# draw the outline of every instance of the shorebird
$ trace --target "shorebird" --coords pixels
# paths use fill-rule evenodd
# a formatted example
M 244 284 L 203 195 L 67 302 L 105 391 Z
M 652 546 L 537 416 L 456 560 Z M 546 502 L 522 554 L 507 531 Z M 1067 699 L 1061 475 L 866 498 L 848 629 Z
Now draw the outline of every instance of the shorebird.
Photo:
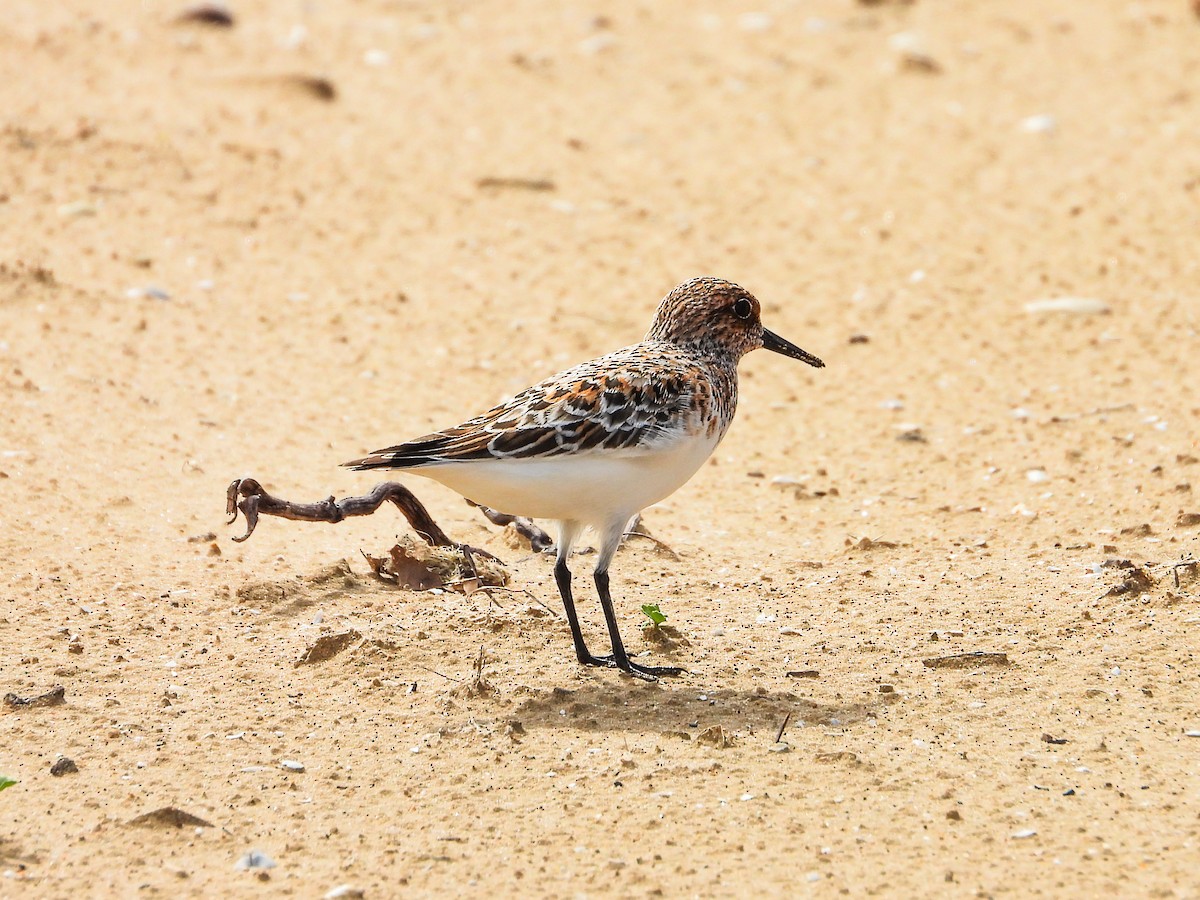
M 394 469 L 433 478 L 477 504 L 513 515 L 556 521 L 558 528 L 555 576 L 580 664 L 611 667 L 645 680 L 684 672 L 678 667 L 642 665 L 631 660 L 621 639 L 610 593 L 609 566 L 628 522 L 644 508 L 665 498 L 689 480 L 714 451 L 732 422 L 737 402 L 737 364 L 744 354 L 761 347 L 821 368 L 822 360 L 762 327 L 759 301 L 742 287 L 720 278 L 702 277 L 683 282 L 664 296 L 644 341 L 554 375 L 464 423 L 343 464 L 356 470 Z M 611 656 L 594 656 L 585 645 L 572 593 L 569 554 L 583 528 L 591 526 L 601 541 L 593 576 L 611 641 Z

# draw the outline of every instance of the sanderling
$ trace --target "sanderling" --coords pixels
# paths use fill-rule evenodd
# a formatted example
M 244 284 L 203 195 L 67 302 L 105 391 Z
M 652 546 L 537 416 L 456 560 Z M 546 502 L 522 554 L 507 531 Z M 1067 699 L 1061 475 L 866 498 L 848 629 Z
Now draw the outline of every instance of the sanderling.
M 665 498 L 689 480 L 713 452 L 733 420 L 737 398 L 737 363 L 744 354 L 762 347 L 822 368 L 824 362 L 761 326 L 759 301 L 742 287 L 719 278 L 699 277 L 675 287 L 662 301 L 644 341 L 567 370 L 541 382 L 462 424 L 343 464 L 356 469 L 399 469 L 435 479 L 476 503 L 514 515 L 555 520 L 558 525 L 556 576 L 579 661 L 585 665 L 614 667 L 645 680 L 682 673 L 682 668 L 646 666 L 631 661 L 621 640 L 609 588 L 608 568 L 628 522 L 644 508 Z M 601 538 L 593 576 L 611 639 L 612 656 L 595 656 L 587 650 L 573 600 L 568 559 L 573 543 L 587 525 Z

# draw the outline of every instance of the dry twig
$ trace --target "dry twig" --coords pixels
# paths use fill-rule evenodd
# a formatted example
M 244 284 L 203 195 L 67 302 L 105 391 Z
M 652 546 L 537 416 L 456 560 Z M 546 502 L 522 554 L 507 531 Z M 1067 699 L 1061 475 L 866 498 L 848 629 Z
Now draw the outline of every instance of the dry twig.
M 776 744 L 781 743 L 783 735 L 790 721 L 791 713 L 789 710 L 786 714 L 778 730 L 775 741 Z
M 420 664 L 414 663 L 415 666 L 450 681 L 458 683 L 462 683 L 462 679 L 461 679 L 446 675 L 438 671 Z

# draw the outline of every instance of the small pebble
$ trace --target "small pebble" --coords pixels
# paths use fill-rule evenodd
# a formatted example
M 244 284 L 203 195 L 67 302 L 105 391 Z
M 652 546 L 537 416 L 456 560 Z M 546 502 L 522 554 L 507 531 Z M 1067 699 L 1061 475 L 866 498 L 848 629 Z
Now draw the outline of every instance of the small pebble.
M 281 767 L 288 770 L 296 772 L 305 772 L 305 767 L 303 763 L 293 760 L 283 760 L 280 764 Z
M 773 744 L 768 748 L 769 752 L 778 753 L 785 753 L 790 752 L 791 749 L 789 744 L 781 741 Z
M 1026 476 L 1027 480 L 1033 483 L 1041 483 L 1046 481 L 1050 478 L 1044 469 L 1031 469 L 1026 471 Z
M 1034 829 L 1024 829 L 1013 833 L 1012 838 L 1015 839 L 1026 839 L 1035 836 L 1038 832 Z
M 59 777 L 66 774 L 76 773 L 79 771 L 75 762 L 69 758 L 60 756 L 50 768 L 50 772 L 52 776 Z
M 194 23 L 217 27 L 229 28 L 234 26 L 235 20 L 228 7 L 221 3 L 200 3 L 184 9 L 177 17 L 176 21 L 183 23 Z
M 348 884 L 343 884 L 333 888 L 324 894 L 325 900 L 338 900 L 338 898 L 345 898 L 345 900 L 360 900 L 365 896 L 363 889 L 354 887 Z

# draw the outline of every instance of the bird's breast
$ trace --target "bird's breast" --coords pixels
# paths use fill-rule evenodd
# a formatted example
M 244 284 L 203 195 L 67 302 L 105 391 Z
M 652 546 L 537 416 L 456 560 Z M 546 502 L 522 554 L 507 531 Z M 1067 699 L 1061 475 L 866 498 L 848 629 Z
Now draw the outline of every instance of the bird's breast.
M 720 428 L 714 435 L 705 431 L 663 447 L 636 453 L 587 452 L 528 459 L 516 458 L 468 461 L 430 465 L 409 471 L 434 479 L 473 501 L 508 514 L 554 520 L 574 520 L 599 528 L 621 517 L 628 518 L 651 504 L 661 501 L 687 482 L 712 454 L 725 430 Z

